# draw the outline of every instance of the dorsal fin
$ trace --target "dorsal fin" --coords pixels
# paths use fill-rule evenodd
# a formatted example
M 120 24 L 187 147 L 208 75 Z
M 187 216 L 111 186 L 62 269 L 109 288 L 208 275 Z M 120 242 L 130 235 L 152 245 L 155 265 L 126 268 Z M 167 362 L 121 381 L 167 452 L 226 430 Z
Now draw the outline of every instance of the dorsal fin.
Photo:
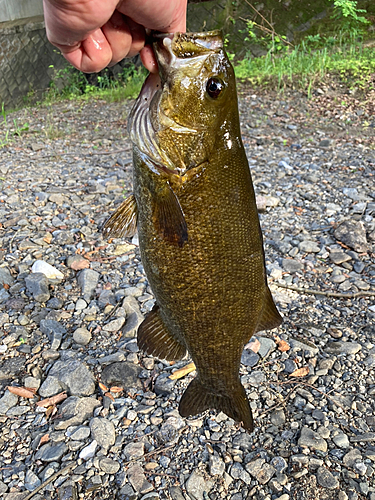
M 159 307 L 156 304 L 139 327 L 137 335 L 137 342 L 140 349 L 147 354 L 170 361 L 182 359 L 186 352 L 186 348 L 167 329 L 160 315 Z
M 279 326 L 282 322 L 282 318 L 277 309 L 273 300 L 270 290 L 267 285 L 266 289 L 266 293 L 264 306 L 261 317 L 259 321 L 257 326 L 256 331 L 257 332 L 265 330 L 270 330 Z

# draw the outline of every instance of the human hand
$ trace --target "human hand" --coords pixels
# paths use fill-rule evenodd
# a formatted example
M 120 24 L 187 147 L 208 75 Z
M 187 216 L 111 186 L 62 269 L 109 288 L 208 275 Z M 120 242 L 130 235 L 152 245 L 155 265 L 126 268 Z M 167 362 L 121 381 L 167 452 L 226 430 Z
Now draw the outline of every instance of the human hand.
M 132 57 L 139 52 L 143 64 L 151 72 L 157 72 L 157 63 L 151 46 L 145 45 L 145 28 L 165 32 L 186 31 L 186 0 L 43 0 L 46 29 L 49 41 L 59 49 L 67 60 L 78 69 L 87 73 L 97 72 L 108 66 L 114 65 L 125 57 Z

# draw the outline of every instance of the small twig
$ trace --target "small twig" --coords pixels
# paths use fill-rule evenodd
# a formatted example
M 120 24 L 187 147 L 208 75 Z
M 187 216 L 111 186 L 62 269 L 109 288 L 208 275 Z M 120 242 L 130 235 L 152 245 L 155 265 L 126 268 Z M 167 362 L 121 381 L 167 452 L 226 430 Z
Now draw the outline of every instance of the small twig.
M 283 400 L 264 411 L 263 413 L 259 415 L 259 418 L 261 418 L 265 416 L 268 413 L 285 404 L 292 394 L 296 389 L 296 387 L 295 387 L 291 389 L 284 398 Z M 269 383 L 273 383 L 275 382 L 271 382 Z
M 107 321 L 109 318 L 113 316 L 113 315 L 117 310 L 120 306 L 121 305 L 121 301 L 119 301 L 109 313 L 104 317 L 103 322 Z
M 279 287 L 283 288 L 300 293 L 304 294 L 315 295 L 319 295 L 328 297 L 339 298 L 346 298 L 348 299 L 360 297 L 368 297 L 375 296 L 375 291 L 360 291 L 352 293 L 344 293 L 334 292 L 326 291 L 328 292 L 318 290 L 301 288 L 292 286 L 285 285 L 277 282 L 273 282 L 273 284 Z
M 245 1 L 253 10 L 260 18 L 269 25 L 273 32 L 275 32 L 273 27 L 271 23 L 253 6 L 248 0 L 245 0 Z
M 23 500 L 29 500 L 32 498 L 41 490 L 47 485 L 61 475 L 63 475 L 77 465 L 77 462 L 73 462 L 64 468 L 58 471 L 51 476 L 38 487 L 30 493 L 25 497 L 24 496 Z

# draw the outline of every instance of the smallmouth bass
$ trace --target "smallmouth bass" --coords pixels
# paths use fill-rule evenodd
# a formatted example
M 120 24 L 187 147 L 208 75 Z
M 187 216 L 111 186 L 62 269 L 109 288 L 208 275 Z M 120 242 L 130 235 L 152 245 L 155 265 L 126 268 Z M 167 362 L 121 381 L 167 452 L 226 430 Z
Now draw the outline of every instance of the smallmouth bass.
M 261 232 L 249 167 L 241 138 L 234 71 L 224 49 L 221 31 L 203 33 L 155 34 L 154 49 L 157 57 L 160 75 L 149 75 L 130 115 L 129 130 L 133 148 L 134 178 L 134 194 L 127 199 L 105 224 L 105 233 L 116 237 L 131 236 L 137 228 L 142 262 L 157 303 L 138 329 L 138 346 L 147 354 L 171 361 L 181 359 L 188 351 L 196 366 L 197 374 L 181 398 L 179 409 L 181 416 L 192 416 L 211 408 L 222 411 L 249 430 L 253 430 L 253 418 L 245 390 L 240 381 L 239 370 L 243 348 L 255 332 L 280 326 L 281 320 L 267 284 Z

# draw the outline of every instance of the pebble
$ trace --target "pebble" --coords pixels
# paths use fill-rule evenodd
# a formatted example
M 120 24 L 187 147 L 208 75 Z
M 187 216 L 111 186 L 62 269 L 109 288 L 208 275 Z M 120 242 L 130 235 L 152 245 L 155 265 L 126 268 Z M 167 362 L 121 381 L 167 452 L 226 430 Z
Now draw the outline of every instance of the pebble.
M 86 328 L 80 327 L 75 330 L 73 334 L 73 339 L 77 344 L 84 345 L 88 345 L 91 340 L 91 333 Z
M 307 427 L 303 427 L 301 431 L 300 437 L 298 441 L 299 446 L 311 448 L 311 449 L 320 451 L 325 452 L 327 451 L 327 444 L 326 440 L 321 437 L 318 433 L 312 430 Z
M 6 415 L 9 409 L 13 408 L 18 402 L 18 396 L 12 393 L 8 390 L 6 390 L 2 398 L 0 398 L 0 415 Z
M 128 296 L 123 299 L 122 306 L 126 314 L 126 322 L 123 328 L 122 332 L 123 338 L 131 338 L 135 337 L 137 332 L 138 328 L 143 321 L 144 317 L 140 310 L 139 305 L 137 301 L 134 296 Z
M 120 463 L 119 462 L 107 457 L 106 457 L 99 460 L 99 466 L 100 470 L 107 474 L 115 474 L 119 471 L 120 467 Z
M 112 422 L 104 418 L 100 418 L 96 417 L 91 420 L 90 423 L 91 436 L 97 443 L 101 447 L 106 450 L 115 443 L 115 436 L 116 438 L 115 428 Z
M 79 458 L 83 460 L 88 460 L 94 457 L 98 444 L 96 440 L 94 439 L 90 444 L 86 446 L 81 450 L 79 454 Z
M 26 473 L 25 480 L 25 486 L 28 491 L 33 491 L 41 485 L 41 481 L 38 477 L 33 471 L 29 469 Z
M 107 332 L 116 332 L 120 330 L 124 324 L 125 322 L 125 318 L 123 317 L 119 317 L 114 320 L 110 321 L 110 322 L 103 326 L 103 330 Z
M 355 343 L 357 342 L 351 342 L 338 341 L 334 342 L 329 342 L 325 348 L 324 347 L 324 351 L 330 354 L 337 354 L 335 355 L 342 354 L 349 355 L 358 353 L 362 348 L 361 344 Z
M 56 361 L 52 367 L 46 380 L 44 381 L 39 390 L 39 394 L 43 397 L 48 397 L 56 393 L 51 394 L 51 386 L 53 387 L 52 392 L 57 387 L 67 391 L 71 396 L 89 396 L 95 392 L 95 379 L 85 364 L 77 360 L 68 360 L 64 361 Z
M 60 405 L 60 412 L 55 422 L 54 427 L 57 430 L 63 430 L 71 426 L 83 424 L 82 423 L 90 417 L 91 417 L 94 411 L 101 404 L 94 397 L 85 397 L 81 398 L 76 396 L 70 396 Z
M 0 268 L 0 284 L 3 285 L 7 285 L 11 286 L 14 282 L 14 278 L 12 276 L 8 267 L 4 266 L 3 266 L 1 267 Z
M 270 464 L 266 463 L 264 459 L 258 459 L 251 462 L 246 465 L 246 470 L 261 484 L 265 484 L 272 478 L 276 471 L 276 469 Z
M 324 467 L 319 467 L 318 471 L 317 472 L 317 480 L 319 485 L 325 488 L 330 489 L 335 489 L 339 487 L 339 483 L 338 478 L 333 475 L 329 470 Z
M 362 221 L 355 221 L 349 220 L 341 223 L 334 232 L 335 238 L 356 251 L 360 253 L 368 251 L 368 245 L 366 235 L 366 231 Z
M 100 277 L 98 272 L 91 269 L 83 269 L 78 276 L 78 283 L 81 288 L 83 297 L 88 303 L 93 296 Z
M 294 273 L 302 271 L 304 267 L 303 263 L 297 260 L 291 259 L 283 259 L 282 262 L 282 266 L 285 271 L 289 273 Z
M 34 299 L 38 302 L 44 303 L 48 301 L 50 297 L 48 282 L 47 278 L 46 278 L 45 274 L 41 273 L 33 273 L 26 277 L 25 282 L 27 290 L 31 293 Z
M 51 462 L 58 461 L 66 452 L 68 448 L 66 444 L 63 442 L 56 444 L 48 443 L 42 446 L 37 452 L 35 456 L 35 460 L 40 460 L 43 462 Z
M 138 458 L 143 456 L 144 454 L 144 443 L 142 442 L 133 442 L 135 443 L 130 443 L 125 446 L 123 452 L 127 460 L 129 460 L 133 458 Z
M 61 280 L 64 279 L 64 275 L 57 269 L 51 265 L 44 261 L 40 260 L 36 260 L 33 265 L 31 269 L 32 274 L 33 273 L 40 273 L 44 274 L 47 278 L 52 279 L 57 279 Z
M 212 487 L 214 482 L 210 479 L 205 479 L 201 472 L 197 471 L 193 471 L 189 477 L 185 484 L 186 490 L 189 496 L 193 500 L 204 500 L 204 492 L 207 496 Z
M 115 386 L 119 386 L 124 388 L 125 391 L 131 388 L 142 388 L 142 384 L 139 378 L 139 375 L 141 371 L 141 368 L 129 362 L 124 361 L 122 362 L 114 363 L 109 365 L 104 368 L 102 374 L 101 378 L 103 383 L 108 387 Z

